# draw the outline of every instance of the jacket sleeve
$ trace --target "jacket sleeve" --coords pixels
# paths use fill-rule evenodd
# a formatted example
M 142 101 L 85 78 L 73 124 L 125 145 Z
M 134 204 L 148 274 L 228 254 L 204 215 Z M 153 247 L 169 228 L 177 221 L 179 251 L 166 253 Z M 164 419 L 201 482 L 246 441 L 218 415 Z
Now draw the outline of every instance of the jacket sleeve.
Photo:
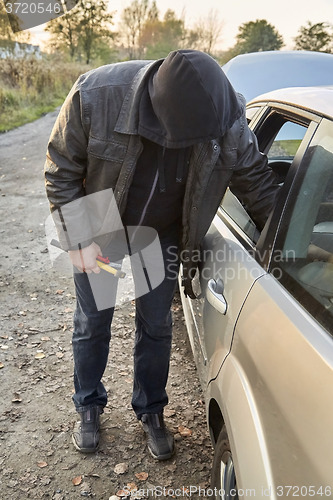
M 79 90 L 79 79 L 67 97 L 61 109 L 50 136 L 44 168 L 46 191 L 61 246 L 65 250 L 78 248 L 90 244 L 92 240 L 90 238 L 89 219 L 85 210 L 84 201 L 85 191 L 84 187 L 87 165 L 87 136 L 82 123 L 82 109 Z
M 260 230 L 263 228 L 275 204 L 277 194 L 280 188 L 275 174 L 268 165 L 267 157 L 259 151 L 257 139 L 253 132 L 248 127 L 245 114 L 241 118 L 241 132 L 237 146 L 238 153 L 235 168 L 230 183 L 230 189 L 242 203 Z

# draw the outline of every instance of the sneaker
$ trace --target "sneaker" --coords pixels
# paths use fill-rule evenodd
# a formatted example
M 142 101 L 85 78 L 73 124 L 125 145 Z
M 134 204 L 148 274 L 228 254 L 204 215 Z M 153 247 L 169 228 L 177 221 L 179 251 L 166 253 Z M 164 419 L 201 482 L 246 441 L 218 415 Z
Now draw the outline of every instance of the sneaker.
M 77 422 L 73 431 L 72 436 L 72 440 L 74 445 L 77 450 L 83 453 L 91 453 L 96 451 L 98 447 L 99 441 L 99 426 L 100 428 L 99 418 L 100 414 L 104 411 L 98 406 L 96 406 L 79 413 L 81 420 Z
M 174 452 L 174 439 L 172 435 L 165 426 L 162 413 L 156 414 L 143 414 L 141 418 L 141 423 L 147 437 L 147 444 L 149 451 L 154 458 L 158 460 L 165 460 L 170 458 Z

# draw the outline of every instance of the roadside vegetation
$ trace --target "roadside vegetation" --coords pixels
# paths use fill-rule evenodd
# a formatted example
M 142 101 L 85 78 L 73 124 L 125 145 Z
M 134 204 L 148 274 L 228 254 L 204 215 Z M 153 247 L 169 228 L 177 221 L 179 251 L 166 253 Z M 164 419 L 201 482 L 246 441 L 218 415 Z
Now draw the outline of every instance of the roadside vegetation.
M 220 18 L 218 9 L 212 10 L 192 25 L 188 26 L 184 10 L 179 17 L 169 8 L 161 18 L 157 0 L 134 0 L 118 14 L 117 26 L 115 23 L 115 12 L 110 12 L 107 0 L 79 0 L 74 8 L 64 15 L 46 24 L 45 30 L 49 36 L 45 52 L 32 55 L 25 54 L 18 56 L 14 49 L 17 41 L 21 47 L 30 42 L 28 30 L 14 33 L 12 29 L 15 19 L 9 23 L 4 7 L 4 3 L 0 1 L 0 132 L 6 131 L 33 120 L 54 109 L 61 104 L 77 77 L 88 69 L 113 62 L 135 59 L 157 59 L 165 57 L 172 50 L 183 48 L 199 49 L 210 54 L 222 65 L 238 54 L 258 51 L 279 50 L 284 47 L 284 40 L 273 25 L 262 19 L 253 21 L 240 25 L 234 46 L 221 51 L 221 39 L 223 39 L 223 22 Z M 313 50 L 333 53 L 333 26 L 326 22 L 314 24 L 309 23 L 300 28 L 295 40 L 295 50 Z
M 65 62 L 52 58 L 39 59 L 32 56 L 22 59 L 8 58 L 0 59 L 0 132 L 4 132 L 28 122 L 33 121 L 44 114 L 53 110 L 63 102 L 68 92 L 79 75 L 89 69 L 86 65 L 70 62 Z

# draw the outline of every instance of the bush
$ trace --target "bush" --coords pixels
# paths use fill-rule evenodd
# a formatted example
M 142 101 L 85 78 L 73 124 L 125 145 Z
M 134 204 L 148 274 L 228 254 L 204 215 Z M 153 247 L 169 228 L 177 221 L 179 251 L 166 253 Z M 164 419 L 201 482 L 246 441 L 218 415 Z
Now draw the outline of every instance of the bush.
M 79 64 L 66 62 L 53 58 L 36 59 L 34 56 L 21 59 L 10 58 L 0 59 L 0 132 L 6 131 L 35 119 L 61 104 L 78 76 L 90 68 Z

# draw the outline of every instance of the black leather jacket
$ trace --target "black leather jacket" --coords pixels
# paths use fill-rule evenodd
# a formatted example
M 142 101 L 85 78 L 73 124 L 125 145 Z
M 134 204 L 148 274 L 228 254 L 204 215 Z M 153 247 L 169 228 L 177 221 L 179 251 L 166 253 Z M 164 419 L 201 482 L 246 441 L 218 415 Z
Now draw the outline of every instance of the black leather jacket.
M 127 195 L 137 160 L 142 150 L 142 144 L 138 131 L 138 115 L 140 98 L 150 74 L 161 61 L 133 61 L 103 66 L 80 76 L 65 101 L 52 131 L 48 146 L 45 168 L 46 190 L 52 211 L 76 199 L 112 187 L 120 214 L 124 212 Z M 259 152 L 256 138 L 247 125 L 245 114 L 245 99 L 239 95 L 244 112 L 220 140 L 213 140 L 193 146 L 183 206 L 182 223 L 181 250 L 185 291 L 192 297 L 191 280 L 197 267 L 193 257 L 210 225 L 228 185 L 244 204 L 259 228 L 262 228 L 273 206 L 278 187 L 274 175 L 267 165 L 267 158 Z

